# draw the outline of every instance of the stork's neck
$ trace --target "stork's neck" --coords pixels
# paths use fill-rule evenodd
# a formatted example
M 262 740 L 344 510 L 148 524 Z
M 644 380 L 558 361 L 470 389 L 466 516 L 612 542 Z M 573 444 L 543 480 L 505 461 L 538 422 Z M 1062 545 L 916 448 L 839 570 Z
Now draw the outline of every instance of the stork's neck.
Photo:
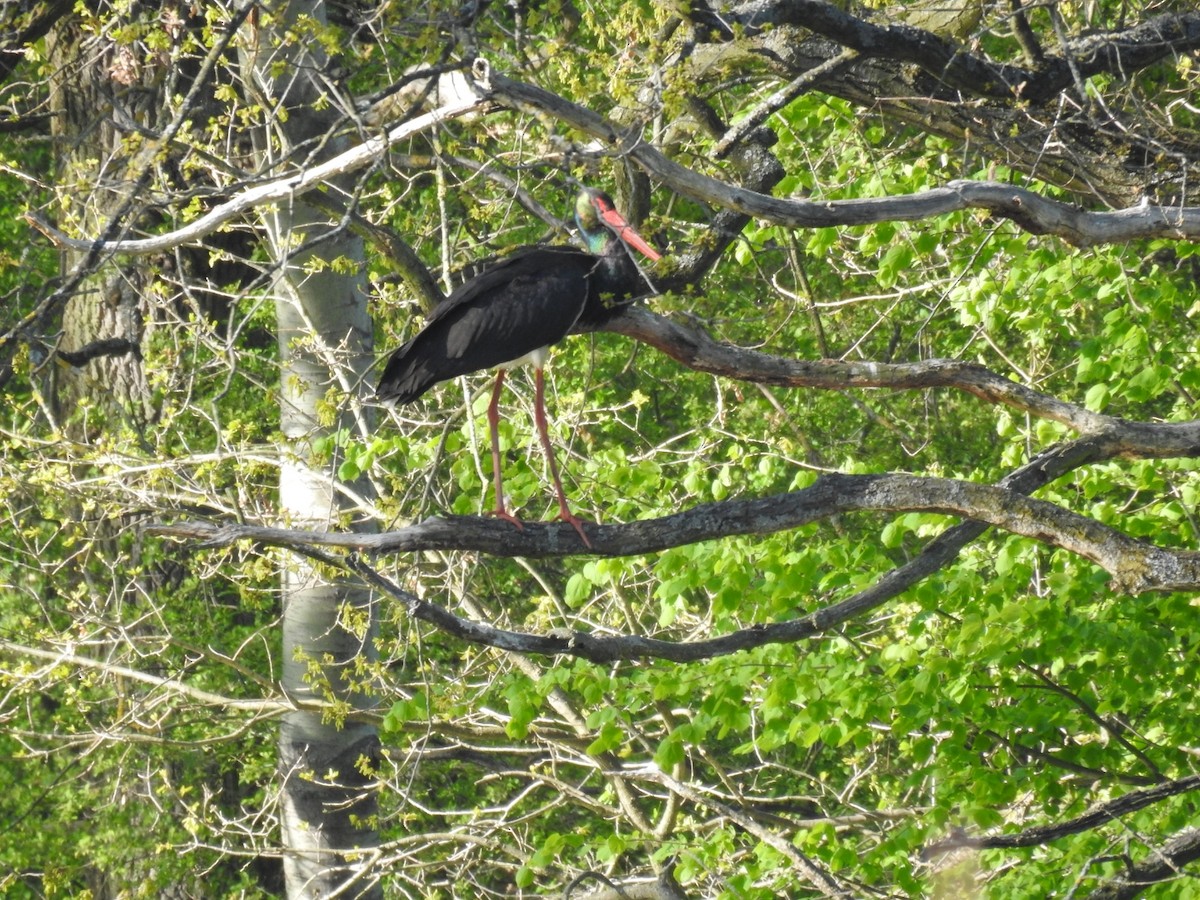
M 644 277 L 628 249 L 618 238 L 610 234 L 606 237 L 602 235 L 597 242 L 588 241 L 590 251 L 597 259 L 591 278 L 592 287 L 601 294 L 621 299 L 644 292 L 647 286 Z
M 624 248 L 619 246 L 621 242 L 607 229 L 601 226 L 595 230 L 588 230 L 580 224 L 579 228 L 590 253 L 597 256 L 608 256 L 616 250 L 624 253 Z

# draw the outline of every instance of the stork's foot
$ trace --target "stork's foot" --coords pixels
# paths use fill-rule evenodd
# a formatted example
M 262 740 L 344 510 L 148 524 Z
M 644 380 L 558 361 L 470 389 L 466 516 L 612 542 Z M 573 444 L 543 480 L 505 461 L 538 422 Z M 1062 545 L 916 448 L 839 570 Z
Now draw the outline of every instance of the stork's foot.
M 594 549 L 592 544 L 584 529 L 584 521 L 573 514 L 566 508 L 562 508 L 559 518 L 572 526 L 579 535 L 583 543 L 589 550 Z M 499 507 L 491 512 L 492 516 L 507 521 L 513 525 L 520 531 L 524 531 L 524 524 L 519 518 L 502 507 Z
M 594 548 L 583 527 L 583 521 L 564 508 L 560 513 L 560 519 L 570 524 L 580 536 L 583 543 L 589 550 Z
M 503 506 L 498 506 L 491 514 L 497 518 L 502 519 L 514 525 L 520 531 L 524 531 L 524 524 L 515 515 L 506 511 Z

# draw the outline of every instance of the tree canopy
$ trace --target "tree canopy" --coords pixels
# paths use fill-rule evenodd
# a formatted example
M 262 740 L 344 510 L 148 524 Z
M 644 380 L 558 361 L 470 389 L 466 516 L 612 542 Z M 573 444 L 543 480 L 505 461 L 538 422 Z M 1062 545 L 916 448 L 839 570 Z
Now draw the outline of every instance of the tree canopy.
M 0 291 L 2 295 L 0 507 L 0 889 L 15 897 L 115 896 L 648 897 L 1198 897 L 1200 497 L 1200 68 L 1200 12 L 1175 0 L 651 3 L 577 2 L 83 4 L 19 0 L 0 12 Z M 653 291 L 560 342 L 548 368 L 552 434 L 573 510 L 588 522 L 589 550 L 557 510 L 532 418 L 533 380 L 512 375 L 500 427 L 507 500 L 524 527 L 492 518 L 486 374 L 453 379 L 395 411 L 373 407 L 370 362 L 406 341 L 453 288 L 521 245 L 577 241 L 568 215 L 580 183 L 604 189 L 664 257 L 642 268 Z M 309 593 L 321 593 L 321 614 L 296 635 Z

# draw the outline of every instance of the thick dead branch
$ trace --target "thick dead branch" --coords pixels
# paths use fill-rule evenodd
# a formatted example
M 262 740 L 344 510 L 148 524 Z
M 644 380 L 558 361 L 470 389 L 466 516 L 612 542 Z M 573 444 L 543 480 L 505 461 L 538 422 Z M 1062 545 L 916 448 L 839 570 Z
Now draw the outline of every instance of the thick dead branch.
M 1183 832 L 1161 847 L 1151 848 L 1148 857 L 1142 862 L 1131 867 L 1127 872 L 1107 883 L 1089 895 L 1090 900 L 1129 900 L 1139 895 L 1152 885 L 1185 876 L 1181 867 L 1200 858 L 1200 830 L 1190 829 Z
M 73 366 L 80 367 L 95 359 L 107 356 L 117 356 L 130 353 L 140 357 L 140 346 L 137 342 L 121 338 L 108 338 L 94 341 L 75 351 L 58 350 L 57 354 L 60 359 Z
M 634 338 L 656 348 L 691 369 L 748 382 L 786 387 L 807 387 L 837 390 L 864 388 L 916 389 L 956 388 L 992 403 L 1003 404 L 1068 426 L 1081 433 L 1098 430 L 1117 420 L 1025 387 L 977 364 L 956 360 L 928 360 L 912 363 L 884 363 L 829 360 L 794 360 L 717 341 L 703 331 L 674 321 L 635 305 L 604 324 L 603 329 Z
M 1118 798 L 1096 805 L 1080 816 L 1065 822 L 1035 827 L 1013 834 L 974 837 L 966 834 L 959 834 L 930 844 L 923 853 L 927 858 L 959 848 L 989 849 L 1009 849 L 1039 846 L 1067 836 L 1096 828 L 1173 796 L 1200 789 L 1200 775 L 1193 775 L 1142 790 L 1132 791 Z
M 704 504 L 670 516 L 624 524 L 586 526 L 596 554 L 609 557 L 638 555 L 735 535 L 767 534 L 795 528 L 851 511 L 930 512 L 972 519 L 1079 555 L 1096 563 L 1112 576 L 1114 589 L 1129 593 L 1200 589 L 1200 552 L 1170 550 L 1153 546 L 1070 510 L 1000 487 L 950 479 L 905 475 L 834 475 L 823 476 L 810 488 L 770 497 Z M 198 523 L 153 526 L 152 533 L 201 540 L 216 547 L 244 540 L 286 547 L 333 547 L 376 554 L 442 550 L 473 550 L 503 557 L 562 557 L 586 552 L 571 525 L 528 522 L 520 532 L 509 523 L 478 517 L 432 517 L 418 524 L 383 534 L 329 533 L 232 524 L 221 526 Z
M 909 389 L 947 388 L 964 391 L 991 403 L 1003 404 L 1035 416 L 1064 424 L 1081 434 L 1101 436 L 1106 444 L 1109 457 L 1150 458 L 1174 458 L 1200 455 L 1200 420 L 1176 423 L 1135 422 L 1101 414 L 1023 386 L 983 366 L 962 361 L 933 359 L 912 363 L 886 363 L 831 360 L 795 360 L 717 341 L 701 329 L 686 326 L 638 306 L 631 306 L 604 324 L 603 329 L 643 341 L 691 369 L 752 383 L 837 390 L 868 388 Z
M 7 80 L 19 60 L 24 57 L 26 47 L 43 38 L 58 21 L 69 13 L 74 4 L 67 0 L 52 0 L 35 8 L 34 14 L 23 23 L 23 27 L 14 28 L 11 21 L 6 21 L 4 30 L 0 37 L 0 81 Z M 5 16 L 12 16 L 6 5 Z

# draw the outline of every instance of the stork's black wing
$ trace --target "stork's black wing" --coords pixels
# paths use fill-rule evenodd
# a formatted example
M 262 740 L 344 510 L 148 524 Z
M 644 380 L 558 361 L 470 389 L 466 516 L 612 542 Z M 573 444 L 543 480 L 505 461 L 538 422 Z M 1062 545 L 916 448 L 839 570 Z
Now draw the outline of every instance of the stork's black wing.
M 596 257 L 571 247 L 538 247 L 523 251 L 488 268 L 453 292 L 431 315 L 424 329 L 390 356 L 376 393 L 380 401 L 406 403 L 418 397 L 435 383 L 459 375 L 512 362 L 562 339 L 573 327 L 588 300 L 589 276 L 596 264 Z

